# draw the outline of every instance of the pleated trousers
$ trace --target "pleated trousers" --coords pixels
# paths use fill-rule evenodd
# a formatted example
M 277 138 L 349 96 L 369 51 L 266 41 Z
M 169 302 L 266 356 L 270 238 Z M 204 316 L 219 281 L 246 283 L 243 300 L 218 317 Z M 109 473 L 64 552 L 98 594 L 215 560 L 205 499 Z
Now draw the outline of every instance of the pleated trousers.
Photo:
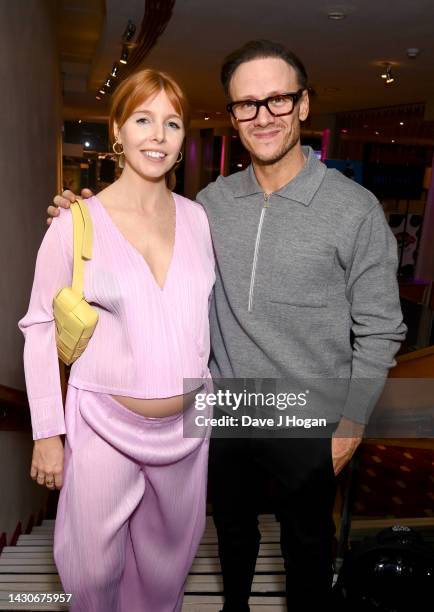
M 64 482 L 60 494 L 55 526 L 54 557 L 64 591 L 72 594 L 70 612 L 177 612 L 181 610 L 185 582 L 205 527 L 207 471 L 209 432 L 202 437 L 183 438 L 183 419 L 193 418 L 195 412 L 189 408 L 182 414 L 160 418 L 144 417 L 128 409 L 108 395 L 79 389 L 69 385 L 65 410 L 67 433 L 65 447 Z

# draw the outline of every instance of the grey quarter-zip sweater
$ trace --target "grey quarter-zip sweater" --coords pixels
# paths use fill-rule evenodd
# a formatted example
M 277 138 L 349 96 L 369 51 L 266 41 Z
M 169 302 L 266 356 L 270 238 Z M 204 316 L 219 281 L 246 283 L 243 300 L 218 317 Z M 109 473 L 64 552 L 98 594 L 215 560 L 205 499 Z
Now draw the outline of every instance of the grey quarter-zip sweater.
M 226 177 L 221 176 L 198 194 L 197 199 L 204 207 L 208 215 L 216 258 L 216 283 L 210 313 L 212 357 L 210 367 L 213 378 L 285 378 L 346 379 L 358 382 L 344 404 L 331 418 L 337 421 L 343 415 L 356 422 L 366 423 L 373 406 L 358 393 L 361 380 L 384 380 L 406 332 L 400 306 L 397 279 L 397 243 L 386 221 L 381 207 L 373 194 L 338 171 L 328 168 L 318 160 L 311 148 L 303 147 L 307 162 L 295 178 L 277 192 L 265 194 L 256 179 L 252 164 L 245 170 Z

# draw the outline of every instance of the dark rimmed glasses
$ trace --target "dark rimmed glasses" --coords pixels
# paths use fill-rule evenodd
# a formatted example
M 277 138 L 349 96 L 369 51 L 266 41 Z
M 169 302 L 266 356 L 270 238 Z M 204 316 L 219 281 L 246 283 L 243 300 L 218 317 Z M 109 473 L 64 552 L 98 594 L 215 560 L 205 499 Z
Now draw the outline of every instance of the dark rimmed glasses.
M 233 101 L 227 105 L 227 111 L 231 113 L 235 120 L 240 122 L 253 120 L 257 117 L 260 107 L 265 106 L 270 114 L 276 117 L 290 115 L 293 111 L 295 106 L 301 97 L 304 90 L 303 88 L 295 92 L 278 94 L 259 100 L 251 100 Z

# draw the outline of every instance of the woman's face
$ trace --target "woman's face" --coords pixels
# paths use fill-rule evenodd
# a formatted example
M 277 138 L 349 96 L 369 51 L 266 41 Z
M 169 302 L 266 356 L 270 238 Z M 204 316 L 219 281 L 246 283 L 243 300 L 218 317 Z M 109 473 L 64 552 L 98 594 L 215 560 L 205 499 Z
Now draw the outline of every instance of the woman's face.
M 157 95 L 144 101 L 137 107 L 119 130 L 115 127 L 115 134 L 123 147 L 125 158 L 125 163 L 143 177 L 153 180 L 163 178 L 176 162 L 182 145 L 185 134 L 184 126 L 181 117 L 176 111 L 163 89 Z

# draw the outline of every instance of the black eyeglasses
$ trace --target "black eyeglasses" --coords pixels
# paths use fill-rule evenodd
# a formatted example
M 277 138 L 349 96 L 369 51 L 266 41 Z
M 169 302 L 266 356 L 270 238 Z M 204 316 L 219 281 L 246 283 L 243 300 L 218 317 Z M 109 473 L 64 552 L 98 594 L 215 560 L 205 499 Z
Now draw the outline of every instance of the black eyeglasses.
M 293 111 L 295 106 L 301 97 L 304 90 L 303 88 L 295 92 L 278 94 L 259 100 L 250 100 L 234 101 L 228 104 L 226 108 L 238 122 L 254 120 L 257 117 L 260 107 L 265 106 L 270 114 L 276 117 L 290 115 Z

